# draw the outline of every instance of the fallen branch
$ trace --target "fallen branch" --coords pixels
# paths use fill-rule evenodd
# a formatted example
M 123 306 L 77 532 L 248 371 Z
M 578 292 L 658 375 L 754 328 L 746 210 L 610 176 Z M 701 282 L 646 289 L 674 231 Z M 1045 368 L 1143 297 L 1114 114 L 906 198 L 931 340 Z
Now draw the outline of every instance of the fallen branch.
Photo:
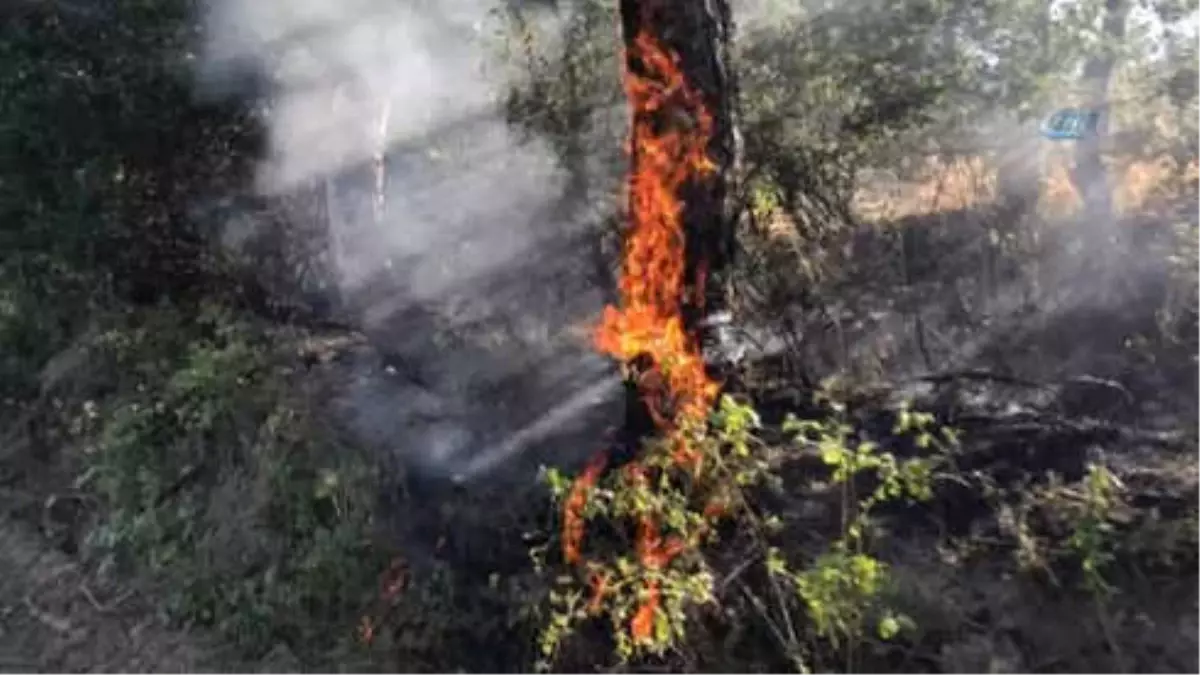
M 100 613 L 110 613 L 122 604 L 134 594 L 134 590 L 128 590 L 124 592 L 104 606 L 100 603 L 85 583 L 80 583 L 78 587 L 79 590 L 93 607 Z
M 950 371 L 926 375 L 916 378 L 917 381 L 935 384 L 942 384 L 960 381 L 989 381 L 1031 388 L 1052 389 L 1053 385 L 1034 381 L 1016 376 L 984 370 L 965 370 L 963 371 Z
M 1166 432 L 1145 430 L 1109 422 L 1094 420 L 1071 420 L 1060 416 L 1043 413 L 1039 414 L 1014 415 L 1006 417 L 976 413 L 959 415 L 956 422 L 965 425 L 971 425 L 973 433 L 990 430 L 1012 433 L 1033 432 L 1070 433 L 1084 436 L 1101 437 L 1133 443 L 1147 443 L 1161 447 L 1186 449 L 1189 441 L 1182 432 Z
M 1134 403 L 1135 398 L 1131 391 L 1123 385 L 1113 380 L 1089 375 L 1080 375 L 1069 378 L 1066 383 L 1093 385 L 1114 390 L 1122 394 L 1128 403 Z
M 69 634 L 72 630 L 72 626 L 66 619 L 60 618 L 53 615 L 38 608 L 28 595 L 22 600 L 31 616 L 40 622 L 63 634 Z

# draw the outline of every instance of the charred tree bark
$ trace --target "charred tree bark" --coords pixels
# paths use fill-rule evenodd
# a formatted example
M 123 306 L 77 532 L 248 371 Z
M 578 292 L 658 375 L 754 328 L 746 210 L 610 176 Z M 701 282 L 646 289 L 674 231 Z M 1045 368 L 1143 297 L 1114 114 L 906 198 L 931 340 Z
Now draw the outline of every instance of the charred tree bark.
M 659 43 L 679 56 L 679 65 L 690 86 L 700 92 L 714 123 L 709 146 L 709 156 L 717 169 L 703 179 L 696 180 L 686 187 L 684 220 L 686 235 L 686 277 L 690 289 L 684 302 L 684 315 L 693 334 L 704 338 L 703 319 L 725 309 L 727 302 L 727 274 L 735 248 L 735 216 L 732 200 L 739 161 L 740 144 L 736 128 L 735 101 L 736 84 L 730 61 L 730 46 L 733 27 L 729 0 L 697 0 L 685 2 L 668 2 L 664 0 L 621 0 L 619 9 L 628 71 L 644 75 L 645 69 L 632 46 L 635 36 L 644 31 L 655 37 Z M 639 161 L 639 148 L 631 148 L 631 164 L 635 171 Z M 659 118 L 668 118 L 672 111 L 658 111 Z M 670 124 L 669 119 L 654 119 L 653 124 Z
M 671 3 L 664 0 L 620 0 L 620 13 L 627 71 L 633 76 L 646 77 L 649 70 L 641 60 L 634 40 L 645 32 L 669 52 L 678 57 L 678 66 L 690 88 L 698 92 L 704 107 L 713 119 L 707 154 L 716 170 L 694 178 L 682 188 L 684 247 L 684 291 L 680 309 L 685 328 L 705 354 L 705 365 L 711 376 L 720 380 L 727 375 L 712 350 L 718 336 L 708 319 L 725 311 L 728 307 L 729 275 L 736 244 L 735 182 L 739 173 L 740 145 L 736 122 L 736 85 L 730 57 L 732 22 L 729 0 L 698 0 Z M 628 459 L 657 427 L 647 399 L 664 388 L 663 379 L 652 360 L 642 355 L 626 365 L 625 412 L 621 459 Z M 661 109 L 653 111 L 634 111 L 634 124 L 645 123 L 655 128 L 667 128 L 673 124 L 688 124 L 676 110 Z M 637 172 L 644 148 L 630 147 L 631 172 Z

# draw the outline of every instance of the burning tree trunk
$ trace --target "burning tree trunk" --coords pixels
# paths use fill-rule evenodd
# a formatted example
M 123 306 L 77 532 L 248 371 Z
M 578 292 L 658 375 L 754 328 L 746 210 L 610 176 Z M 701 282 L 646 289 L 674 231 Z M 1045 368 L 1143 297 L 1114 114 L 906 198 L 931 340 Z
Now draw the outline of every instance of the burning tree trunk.
M 620 6 L 626 54 L 624 82 L 631 112 L 628 226 L 620 282 L 620 305 L 607 307 L 596 335 L 596 347 L 627 364 L 626 418 L 617 458 L 627 465 L 625 475 L 642 488 L 653 485 L 658 472 L 686 473 L 702 484 L 703 459 L 691 445 L 694 430 L 702 429 L 721 385 L 705 354 L 705 318 L 725 307 L 725 277 L 734 246 L 733 215 L 730 208 L 731 181 L 736 174 L 737 145 L 733 115 L 733 85 L 727 63 L 730 25 L 728 0 L 667 3 L 663 0 L 621 0 Z M 649 572 L 661 570 L 695 541 L 661 531 L 661 516 L 648 505 L 633 516 L 638 563 Z M 563 552 L 567 563 L 581 563 L 580 543 L 583 537 L 583 504 L 606 463 L 602 454 L 578 478 L 564 513 Z M 648 575 L 629 629 L 635 641 L 650 638 L 660 600 L 658 581 Z M 658 431 L 665 438 L 649 450 L 663 455 L 643 462 L 642 440 Z M 717 517 L 723 508 L 717 502 L 704 507 L 704 517 Z M 605 592 L 603 582 L 594 587 L 593 602 L 599 602 Z
M 709 337 L 704 319 L 724 310 L 726 295 L 725 275 L 734 249 L 734 217 L 729 203 L 739 154 L 734 114 L 734 83 L 729 65 L 730 15 L 728 0 L 676 3 L 659 0 L 621 0 L 620 8 L 626 56 L 624 81 L 631 112 L 628 228 L 620 287 L 621 308 L 609 307 L 596 338 L 599 348 L 629 364 L 632 385 L 627 395 L 626 447 L 633 450 L 644 435 L 676 426 L 681 416 L 702 417 L 716 396 L 716 374 L 702 350 Z
M 709 171 L 690 176 L 682 187 L 682 226 L 686 240 L 684 282 L 690 289 L 683 300 L 688 329 L 698 330 L 701 317 L 724 309 L 723 274 L 730 261 L 734 245 L 734 221 L 730 197 L 738 160 L 733 73 L 729 63 L 729 44 L 732 25 L 728 0 L 677 3 L 660 0 L 621 0 L 620 7 L 626 54 L 627 82 L 632 86 L 632 80 L 654 81 L 666 73 L 654 73 L 652 43 L 665 54 L 676 56 L 670 83 L 695 97 L 679 106 L 637 106 L 639 96 L 632 96 L 635 135 L 631 140 L 631 176 L 643 172 L 647 152 L 653 152 L 653 144 L 638 144 L 638 130 L 652 133 L 679 125 L 686 132 L 706 131 Z M 706 116 L 708 127 L 700 120 Z

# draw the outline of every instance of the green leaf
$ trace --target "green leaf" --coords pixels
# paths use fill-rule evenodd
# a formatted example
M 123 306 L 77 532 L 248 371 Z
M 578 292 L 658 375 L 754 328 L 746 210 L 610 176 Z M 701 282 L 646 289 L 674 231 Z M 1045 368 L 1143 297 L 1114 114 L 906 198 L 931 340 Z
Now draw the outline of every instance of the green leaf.
M 886 640 L 890 640 L 896 636 L 900 630 L 900 623 L 895 616 L 889 614 L 882 619 L 878 625 L 878 634 L 881 639 Z

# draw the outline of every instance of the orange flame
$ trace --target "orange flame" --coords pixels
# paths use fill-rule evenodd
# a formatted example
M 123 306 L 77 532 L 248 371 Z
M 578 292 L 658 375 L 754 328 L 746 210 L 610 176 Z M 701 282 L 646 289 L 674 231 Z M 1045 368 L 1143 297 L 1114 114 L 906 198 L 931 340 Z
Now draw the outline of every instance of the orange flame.
M 648 587 L 645 601 L 640 605 L 631 621 L 630 631 L 633 638 L 638 641 L 644 641 L 651 636 L 658 605 L 659 605 L 659 589 L 656 582 L 651 582 Z
M 639 378 L 638 389 L 658 427 L 672 437 L 668 445 L 676 463 L 699 470 L 699 457 L 679 434 L 683 421 L 700 421 L 707 415 L 720 387 L 708 374 L 695 336 L 689 334 L 682 313 L 687 291 L 682 187 L 716 170 L 707 153 L 714 122 L 698 91 L 689 86 L 676 56 L 643 30 L 632 40 L 631 54 L 642 62 L 644 75 L 625 69 L 624 83 L 632 114 L 629 150 L 635 156 L 629 180 L 629 223 L 620 282 L 620 307 L 607 306 L 593 338 L 597 349 L 626 363 L 648 356 L 652 367 Z M 576 482 L 564 508 L 564 558 L 571 564 L 579 562 L 579 547 L 583 534 L 582 507 L 604 464 L 603 456 L 591 463 Z M 638 521 L 636 552 L 643 569 L 660 571 L 685 549 L 685 542 L 675 535 L 664 539 L 654 518 L 644 514 Z M 629 627 L 636 642 L 651 637 L 661 595 L 657 581 L 650 579 Z M 692 281 L 693 300 L 700 304 L 707 270 L 701 265 Z M 642 487 L 648 483 L 645 469 L 636 462 L 626 467 L 631 482 Z M 606 591 L 607 578 L 593 576 L 592 610 L 596 608 Z
M 583 472 L 574 482 L 564 508 L 563 558 L 569 564 L 576 564 L 580 558 L 580 548 L 584 531 L 583 510 L 586 504 L 588 493 L 598 479 L 606 464 L 606 457 L 601 453 L 593 457 Z
M 638 157 L 629 180 L 629 227 L 620 285 L 621 308 L 607 307 L 594 338 L 598 349 L 625 362 L 645 353 L 663 374 L 674 410 L 667 410 L 661 396 L 651 397 L 659 418 L 670 419 L 677 416 L 704 417 L 719 389 L 705 372 L 703 360 L 694 339 L 686 331 L 681 311 L 685 290 L 685 261 L 682 201 L 679 194 L 685 183 L 715 170 L 706 152 L 714 122 L 696 90 L 689 87 L 678 65 L 677 57 L 662 47 L 652 36 L 642 31 L 633 40 L 633 48 L 645 67 L 645 76 L 627 70 L 623 81 L 634 117 L 629 144 Z M 664 130 L 651 123 L 648 115 L 670 108 L 678 123 Z

